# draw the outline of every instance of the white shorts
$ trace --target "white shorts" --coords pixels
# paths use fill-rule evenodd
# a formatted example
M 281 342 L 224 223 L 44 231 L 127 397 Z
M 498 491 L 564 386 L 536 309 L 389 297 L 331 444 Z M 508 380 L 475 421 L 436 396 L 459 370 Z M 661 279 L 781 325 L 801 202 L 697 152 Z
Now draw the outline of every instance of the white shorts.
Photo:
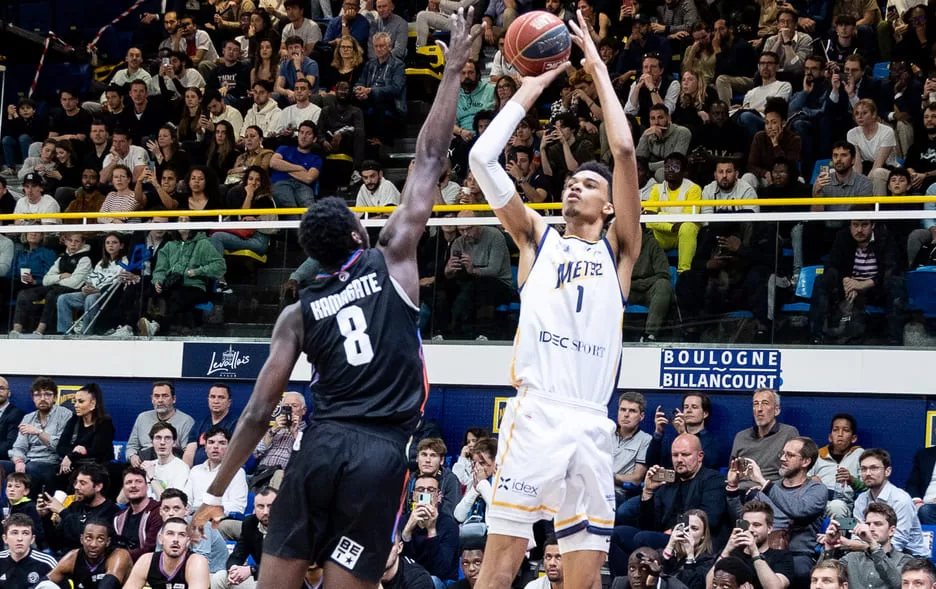
M 498 469 L 494 479 L 492 501 L 485 512 L 489 533 L 533 539 L 532 524 L 541 519 L 554 520 L 554 528 L 562 553 L 580 550 L 608 551 L 613 528 L 615 500 L 612 464 L 612 439 L 615 425 L 604 412 L 537 393 L 522 391 L 507 403 L 500 427 L 497 462 Z

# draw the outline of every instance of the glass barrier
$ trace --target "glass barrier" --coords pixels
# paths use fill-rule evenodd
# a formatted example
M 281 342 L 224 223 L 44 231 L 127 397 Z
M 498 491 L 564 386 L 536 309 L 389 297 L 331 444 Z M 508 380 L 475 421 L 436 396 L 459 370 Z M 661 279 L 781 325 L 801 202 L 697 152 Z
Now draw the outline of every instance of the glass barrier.
M 761 205 L 762 212 L 645 215 L 641 255 L 635 267 L 624 324 L 625 342 L 906 346 L 931 346 L 936 335 L 936 247 L 921 202 L 934 197 L 901 199 L 908 210 L 810 213 Z M 11 337 L 130 338 L 135 337 L 185 337 L 268 339 L 279 312 L 318 271 L 301 250 L 296 219 L 262 223 L 221 223 L 221 216 L 193 217 L 189 220 L 141 217 L 140 223 L 60 225 L 0 226 L 0 269 L 10 264 L 0 283 L 3 330 Z M 427 342 L 508 341 L 514 337 L 520 311 L 517 283 L 518 249 L 487 209 L 474 218 L 446 219 L 454 212 L 437 212 L 419 243 L 421 331 Z M 372 245 L 386 218 L 365 218 Z M 561 216 L 544 210 L 545 219 L 562 232 Z M 466 271 L 474 265 L 485 269 L 481 276 Z M 118 258 L 119 265 L 102 261 L 108 257 Z

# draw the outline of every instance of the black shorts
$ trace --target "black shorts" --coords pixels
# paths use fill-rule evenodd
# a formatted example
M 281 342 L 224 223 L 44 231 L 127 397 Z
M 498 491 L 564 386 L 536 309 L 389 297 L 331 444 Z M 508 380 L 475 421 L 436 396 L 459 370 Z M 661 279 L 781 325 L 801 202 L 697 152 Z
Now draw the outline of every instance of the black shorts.
M 264 553 L 283 558 L 304 560 L 322 565 L 328 559 L 347 569 L 357 578 L 376 583 L 383 575 L 395 532 L 395 524 L 400 507 L 407 466 L 404 443 L 398 442 L 398 436 L 383 436 L 336 422 L 315 422 L 304 431 L 300 450 L 292 455 L 276 501 L 272 507 L 269 532 L 264 541 Z

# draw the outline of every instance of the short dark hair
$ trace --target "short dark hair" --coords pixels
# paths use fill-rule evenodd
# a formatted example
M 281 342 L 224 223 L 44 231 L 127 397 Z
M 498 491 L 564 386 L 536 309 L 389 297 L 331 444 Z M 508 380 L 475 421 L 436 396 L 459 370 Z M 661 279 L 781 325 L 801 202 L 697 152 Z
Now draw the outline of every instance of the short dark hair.
M 178 517 L 171 517 L 164 521 L 162 527 L 161 525 L 160 532 L 162 532 L 169 524 L 180 524 L 187 527 L 189 523 L 185 519 Z
M 545 547 L 554 545 L 558 545 L 558 540 L 555 534 L 551 533 L 548 534 L 543 542 L 542 546 L 545 550 Z
M 442 482 L 441 478 L 438 473 L 429 474 L 425 474 L 417 472 L 413 477 L 414 485 L 417 480 L 421 479 L 430 478 L 436 481 L 440 491 L 442 487 Z
M 823 68 L 826 66 L 827 60 L 825 56 L 817 53 L 814 53 L 809 56 L 803 61 L 814 61 L 820 63 Z
M 882 515 L 886 520 L 889 526 L 897 526 L 897 516 L 895 510 L 890 506 L 884 503 L 875 502 L 871 502 L 863 515 L 865 520 L 867 519 L 867 515 L 871 513 L 876 513 Z
M 486 536 L 479 536 L 469 536 L 461 541 L 460 550 L 460 554 L 469 551 L 473 551 L 477 550 L 483 553 L 485 550 L 486 540 Z
M 297 130 L 305 127 L 311 129 L 314 136 L 317 132 L 317 127 L 316 123 L 311 120 L 305 120 L 298 124 Z M 309 83 L 308 80 L 301 80 L 306 83 Z
M 138 78 L 130 82 L 129 86 L 131 87 L 135 85 L 141 85 L 145 88 L 147 88 L 147 83 L 141 79 Z
M 774 517 L 773 508 L 766 502 L 758 500 L 754 500 L 743 504 L 741 510 L 742 516 L 746 513 L 763 513 L 765 516 L 766 523 L 768 527 L 772 527 L 774 522 Z
M 734 556 L 730 556 L 718 560 L 715 565 L 714 572 L 723 571 L 734 576 L 739 587 L 746 583 L 753 583 L 755 577 L 754 570 L 743 560 Z
M 936 102 L 928 102 L 924 110 L 936 111 Z
M 890 454 L 887 450 L 880 448 L 872 448 L 864 451 L 859 458 L 859 464 L 865 460 L 871 458 L 876 458 L 881 461 L 881 462 L 885 469 L 891 467 L 891 458 Z
M 35 532 L 33 521 L 31 517 L 24 513 L 14 513 L 9 516 L 4 523 L 3 528 L 4 535 L 13 527 L 29 528 L 34 534 Z
M 278 494 L 279 492 L 277 488 L 267 485 L 256 492 L 255 496 L 258 497 L 264 496 L 263 497 L 267 496 L 271 494 Z
M 163 491 L 160 497 L 160 501 L 165 501 L 169 499 L 176 498 L 180 499 L 187 507 L 188 505 L 188 497 L 185 492 L 179 489 L 175 488 L 168 488 Z
M 365 160 L 362 164 L 360 170 L 361 172 L 370 170 L 378 172 L 382 172 L 382 168 L 381 164 L 377 161 L 373 160 Z
M 863 56 L 859 54 L 849 54 L 844 60 L 844 62 L 852 61 L 857 62 L 860 68 L 864 69 L 865 64 L 865 60 Z
M 688 165 L 688 160 L 686 155 L 680 152 L 675 152 L 675 151 L 668 154 L 664 157 L 664 162 L 669 160 L 673 160 L 678 161 L 681 165 L 681 169 L 685 171 Z
M 268 92 L 273 92 L 274 86 L 272 82 L 268 80 L 262 79 L 258 79 L 253 83 L 252 87 L 256 86 L 260 86 Z
M 158 421 L 150 428 L 149 435 L 151 440 L 157 433 L 164 430 L 168 430 L 172 435 L 174 441 L 178 439 L 178 434 L 176 429 L 170 422 L 164 421 Z
M 299 84 L 303 84 L 308 85 L 310 91 L 311 91 L 313 87 L 312 82 L 310 82 L 307 78 L 303 77 L 297 79 L 294 83 L 294 88 Z
M 303 214 L 299 230 L 299 240 L 306 254 L 320 263 L 326 269 L 337 269 L 360 245 L 352 238 L 352 233 L 361 231 L 361 226 L 357 217 L 348 207 L 344 200 L 336 197 L 327 197 L 317 201 Z
M 657 103 L 650 106 L 648 112 L 658 111 L 662 111 L 669 115 L 670 113 L 668 107 L 661 103 Z
M 223 99 L 220 93 L 217 89 L 206 89 L 204 93 L 203 100 L 203 104 L 206 105 L 216 100 L 223 103 Z
M 840 140 L 833 143 L 832 147 L 832 151 L 839 149 L 843 149 L 847 150 L 852 158 L 856 158 L 856 149 L 854 145 L 849 142 L 845 140 Z
M 530 147 L 521 145 L 510 148 L 509 153 L 509 158 L 515 160 L 517 155 L 521 153 L 526 154 L 531 162 L 533 158 L 533 151 Z
M 131 475 L 141 476 L 146 481 L 148 478 L 146 471 L 141 467 L 137 467 L 131 465 L 124 469 L 121 476 L 121 481 L 125 482 L 127 477 Z
M 476 440 L 484 438 L 490 437 L 490 433 L 488 429 L 484 427 L 472 427 L 467 429 L 464 435 L 463 440 L 463 445 L 467 445 L 468 441 L 468 434 L 474 435 Z
M 795 19 L 798 19 L 798 15 L 796 11 L 791 8 L 785 6 L 785 7 L 780 9 L 777 13 L 777 19 L 781 15 L 786 14 L 791 16 Z
M 847 581 L 847 568 L 845 564 L 838 560 L 830 558 L 819 560 L 819 562 L 811 569 L 810 577 L 815 570 L 821 569 L 834 570 L 836 573 L 837 581 L 839 585 L 844 585 Z
M 607 165 L 599 161 L 593 160 L 581 164 L 572 172 L 573 176 L 581 171 L 588 171 L 593 172 L 605 179 L 608 185 L 608 198 L 610 201 L 612 194 L 612 180 L 613 176 L 611 170 Z
M 901 166 L 893 169 L 890 173 L 888 179 L 888 183 L 893 177 L 898 176 L 903 177 L 909 182 L 911 182 L 911 177 L 910 173 L 907 168 Z
M 818 447 L 815 441 L 809 437 L 799 436 L 791 439 L 790 441 L 800 441 L 802 445 L 800 452 L 800 456 L 804 459 L 808 459 L 810 462 L 810 467 L 814 466 L 818 458 Z
M 294 7 L 298 7 L 304 11 L 304 7 L 303 3 L 298 0 L 285 0 L 283 4 L 285 8 Z
M 706 394 L 698 392 L 690 392 L 683 395 L 682 400 L 682 404 L 684 405 L 687 398 L 692 397 L 699 397 L 703 412 L 707 413 L 711 418 L 712 414 L 712 407 L 711 398 Z M 724 160 L 720 159 L 715 163 L 733 163 L 737 169 L 737 162 L 731 158 L 724 158 Z
M 492 110 L 481 110 L 474 114 L 472 124 L 473 130 L 477 133 L 480 127 L 480 123 L 485 120 L 489 121 L 493 120 L 494 116 L 495 116 Z
M 49 377 L 40 376 L 34 379 L 30 386 L 30 393 L 35 393 L 44 390 L 50 390 L 56 392 L 58 391 L 58 387 L 55 381 Z
M 778 64 L 780 63 L 779 55 L 776 52 L 772 51 L 766 51 L 762 52 L 761 57 L 767 56 L 768 57 L 772 57 L 777 65 Z
M 284 44 L 284 47 L 288 47 L 291 45 L 297 44 L 304 47 L 304 42 L 302 38 L 296 35 L 292 35 L 287 38 Z
M 172 382 L 168 381 L 157 381 L 152 384 L 151 390 L 157 387 L 165 387 L 169 388 L 171 396 L 175 399 L 176 395 L 175 388 Z
M 764 114 L 765 116 L 770 113 L 775 113 L 779 115 L 781 119 L 785 121 L 788 116 L 788 104 L 786 100 L 780 97 L 770 97 L 766 99 Z
M 856 26 L 857 22 L 856 18 L 854 16 L 847 14 L 840 14 L 834 19 L 833 26 L 846 25 Z
M 106 529 L 108 538 L 112 536 L 112 532 L 110 523 L 103 519 L 98 517 L 93 517 L 86 520 L 82 526 L 82 534 L 86 530 L 88 526 L 98 526 Z
M 716 166 L 729 164 L 733 166 L 737 170 L 738 166 L 737 161 L 733 158 L 725 156 L 715 157 L 715 162 Z M 685 402 L 685 398 L 689 396 L 702 396 L 698 395 L 686 394 L 688 395 L 684 395 L 683 399 Z
M 221 388 L 225 390 L 229 399 L 233 398 L 232 397 L 230 386 L 228 383 L 222 381 L 218 381 L 211 384 L 209 388 L 209 391 L 214 388 Z
M 641 413 L 645 412 L 647 403 L 646 404 L 646 399 L 642 393 L 634 391 L 626 391 L 619 396 L 617 405 L 619 409 L 622 402 L 629 402 L 637 404 L 638 408 Z
M 71 479 L 73 485 L 79 475 L 84 475 L 91 479 L 93 486 L 102 485 L 102 491 L 108 487 L 109 477 L 106 469 L 97 463 L 89 462 L 81 462 L 73 472 Z
M 845 413 L 838 413 L 833 416 L 830 422 L 830 431 L 834 426 L 835 422 L 839 420 L 844 420 L 848 421 L 850 427 L 853 433 L 857 433 L 857 423 L 855 419 L 851 414 Z
M 262 139 L 264 138 L 264 134 L 262 129 L 259 126 L 255 125 L 250 125 L 245 129 L 249 130 L 253 129 L 258 135 L 259 138 Z
M 11 472 L 6 477 L 6 482 L 8 483 L 12 481 L 22 483 L 28 492 L 31 488 L 31 477 L 27 473 Z
M 555 118 L 555 123 L 561 123 L 562 126 L 571 129 L 574 134 L 579 130 L 580 124 L 578 117 L 571 113 L 565 112 Z
M 225 48 L 229 44 L 230 44 L 234 45 L 237 49 L 241 49 L 242 48 L 239 42 L 233 39 L 234 38 L 230 38 L 226 40 L 225 40 L 222 47 Z
M 212 437 L 219 435 L 223 435 L 225 439 L 229 442 L 231 438 L 231 434 L 228 429 L 219 425 L 214 425 L 204 434 L 204 438 L 206 441 Z
M 104 89 L 105 94 L 109 92 L 114 92 L 121 96 L 125 94 L 123 87 L 115 84 L 110 84 Z M 98 124 L 104 124 L 102 121 Z M 94 122 L 91 123 L 94 124 Z

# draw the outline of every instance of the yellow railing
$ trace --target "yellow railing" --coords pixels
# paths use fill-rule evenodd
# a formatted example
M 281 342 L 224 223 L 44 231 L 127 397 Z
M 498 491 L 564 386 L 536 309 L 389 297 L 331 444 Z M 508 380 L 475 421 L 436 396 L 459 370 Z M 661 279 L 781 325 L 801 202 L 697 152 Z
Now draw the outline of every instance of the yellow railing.
M 0 214 L 0 221 L 56 219 L 63 220 L 74 220 L 108 218 L 199 217 L 250 216 L 273 215 L 300 215 L 305 212 L 306 208 L 271 208 L 263 209 L 172 210 L 155 210 L 105 213 L 99 212 L 39 214 Z M 936 202 L 936 196 L 865 196 L 861 197 L 814 197 L 757 199 L 750 202 L 759 206 L 774 206 L 785 207 L 789 206 L 867 204 L 915 204 Z M 640 204 L 646 209 L 657 209 L 667 207 L 716 207 L 735 207 L 746 201 L 732 200 L 694 200 L 690 201 L 645 201 Z M 472 204 L 468 205 L 438 205 L 433 208 L 434 212 L 441 213 L 458 212 L 463 210 L 482 211 L 492 210 L 488 204 Z M 382 207 L 350 207 L 354 212 L 372 214 L 391 213 L 396 207 L 392 206 Z M 538 210 L 558 210 L 562 207 L 561 203 L 528 203 L 529 207 Z

